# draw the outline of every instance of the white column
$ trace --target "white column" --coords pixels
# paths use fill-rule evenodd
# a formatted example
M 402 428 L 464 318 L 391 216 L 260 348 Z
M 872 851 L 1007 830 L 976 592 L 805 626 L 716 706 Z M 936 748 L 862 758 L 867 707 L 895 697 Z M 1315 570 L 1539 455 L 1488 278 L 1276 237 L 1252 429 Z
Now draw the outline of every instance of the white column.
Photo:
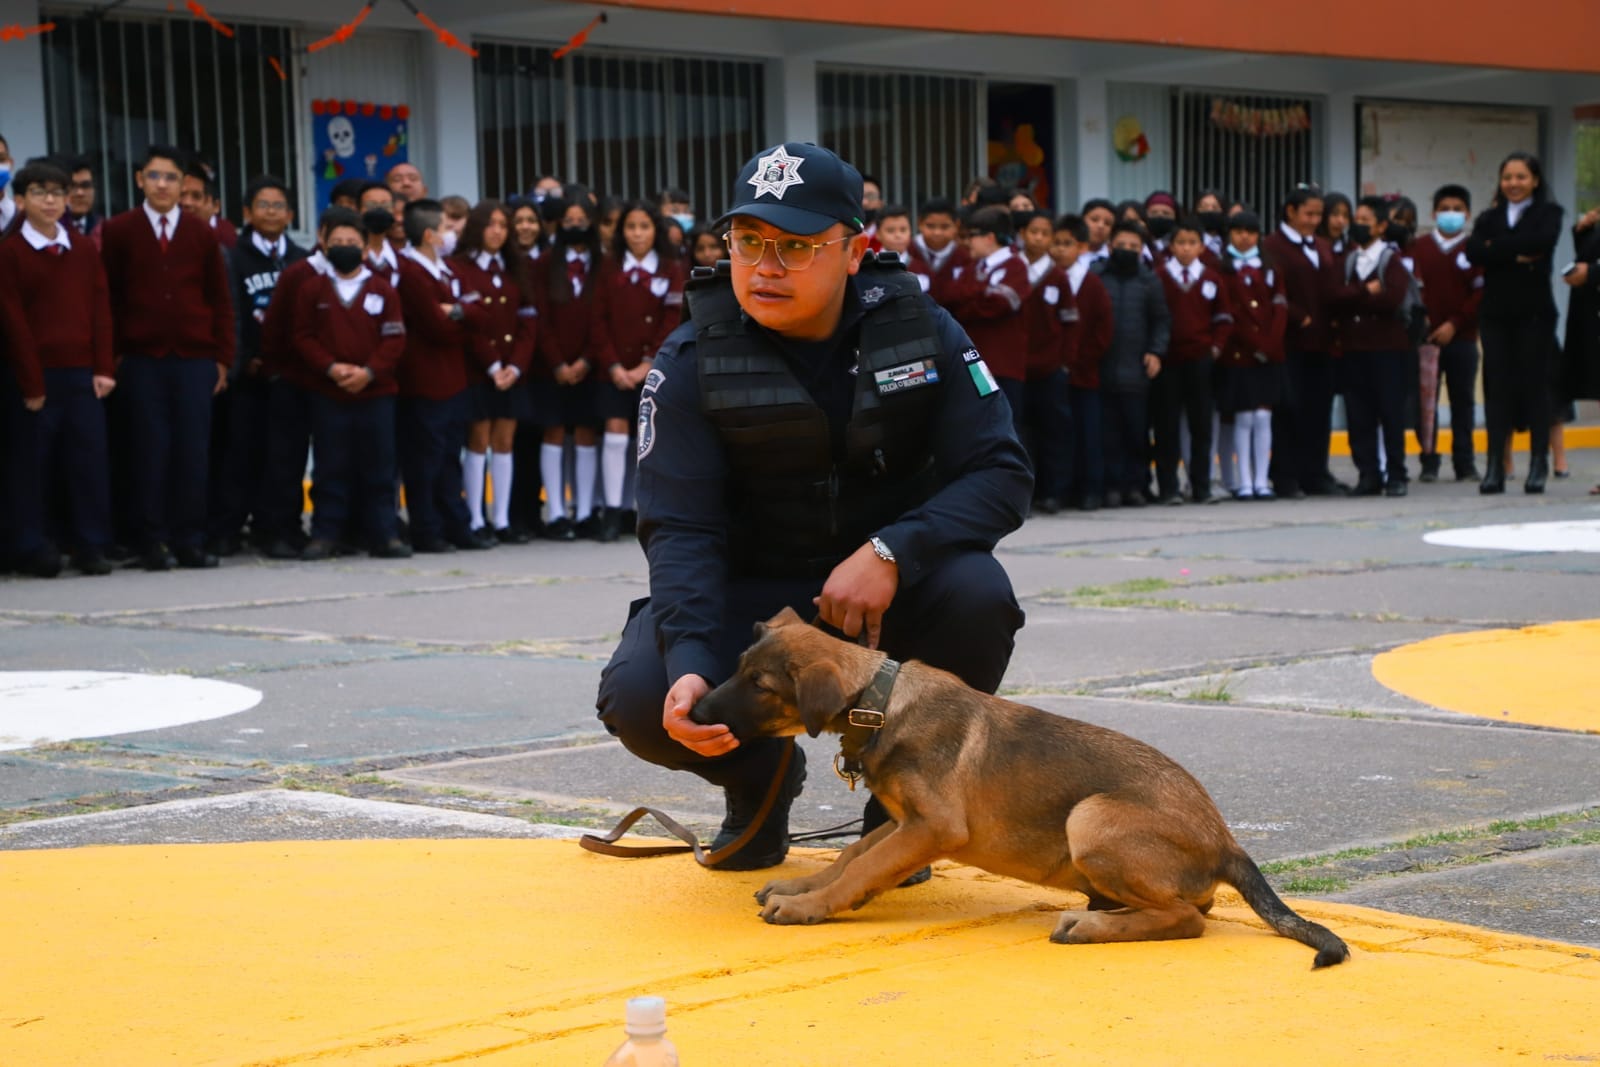
M 1106 81 L 1102 76 L 1084 75 L 1076 79 L 1074 95 L 1075 109 L 1073 129 L 1076 158 L 1076 190 L 1071 205 L 1076 206 L 1091 198 L 1105 196 L 1110 183 L 1110 130 L 1107 112 Z
M 1343 192 L 1355 199 L 1359 198 L 1361 192 L 1357 187 L 1359 152 L 1359 135 L 1355 115 L 1354 94 L 1347 92 L 1333 92 L 1327 96 L 1324 107 L 1324 168 L 1323 185 L 1326 190 Z
M 783 56 L 768 62 L 766 69 L 767 101 L 767 141 L 775 143 L 779 141 L 800 142 L 816 142 L 819 135 L 819 123 L 816 86 L 817 76 L 815 59 L 807 57 Z
M 5 137 L 17 169 L 27 158 L 46 155 L 50 150 L 46 120 L 41 37 L 35 36 L 4 44 L 0 60 L 0 136 Z M 38 0 L 0 0 L 0 25 L 30 27 L 41 23 Z M 63 151 L 76 151 L 76 145 L 63 145 Z
M 423 93 L 421 122 L 430 132 L 424 178 L 433 197 L 460 195 L 475 203 L 481 196 L 473 59 L 462 51 L 439 46 L 430 36 L 425 39 L 421 54 Z

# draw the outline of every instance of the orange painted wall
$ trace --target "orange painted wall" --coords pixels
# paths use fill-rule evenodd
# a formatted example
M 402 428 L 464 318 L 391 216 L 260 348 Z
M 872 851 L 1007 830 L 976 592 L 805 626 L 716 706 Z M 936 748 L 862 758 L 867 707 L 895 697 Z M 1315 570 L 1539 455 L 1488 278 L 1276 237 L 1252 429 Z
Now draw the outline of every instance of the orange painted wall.
M 1595 0 L 1538 0 L 1512 5 L 1484 0 L 1348 0 L 1332 5 L 1311 5 L 1275 0 L 1029 0 L 993 3 L 965 0 L 621 0 L 607 6 L 951 32 L 1022 35 L 1280 54 L 1422 62 L 1600 74 L 1600 4 Z

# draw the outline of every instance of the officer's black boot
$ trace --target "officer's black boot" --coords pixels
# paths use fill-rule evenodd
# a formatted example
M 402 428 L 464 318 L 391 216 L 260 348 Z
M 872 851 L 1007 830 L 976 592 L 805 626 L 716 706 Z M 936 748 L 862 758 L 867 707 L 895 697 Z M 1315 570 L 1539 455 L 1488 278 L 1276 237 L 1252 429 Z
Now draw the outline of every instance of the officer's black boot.
M 740 850 L 715 865 L 715 869 L 740 871 L 764 869 L 782 864 L 789 847 L 789 817 L 793 802 L 800 794 L 806 775 L 804 751 L 796 746 L 781 791 L 761 827 Z M 725 788 L 726 815 L 720 829 L 710 846 L 713 852 L 735 841 L 751 825 L 771 783 L 762 782 L 754 786 Z
M 1488 470 L 1479 487 L 1480 493 L 1486 495 L 1500 494 L 1504 492 L 1506 478 L 1504 460 L 1504 438 L 1491 434 L 1489 439 Z
M 866 836 L 889 820 L 888 814 L 880 801 L 874 796 L 870 796 L 863 810 L 863 824 L 862 837 Z M 899 883 L 899 887 L 907 887 L 917 885 L 930 880 L 932 875 L 931 866 L 925 866 Z

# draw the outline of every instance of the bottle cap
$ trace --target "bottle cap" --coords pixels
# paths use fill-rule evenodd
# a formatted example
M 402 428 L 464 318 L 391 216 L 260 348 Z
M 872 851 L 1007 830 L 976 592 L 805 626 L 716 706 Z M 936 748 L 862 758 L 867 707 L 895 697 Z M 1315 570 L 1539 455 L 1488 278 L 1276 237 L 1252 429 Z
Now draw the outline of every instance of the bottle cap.
M 644 1035 L 660 1034 L 666 1031 L 666 1008 L 664 998 L 657 996 L 632 997 L 627 1001 L 626 1012 L 626 1027 L 629 1032 Z

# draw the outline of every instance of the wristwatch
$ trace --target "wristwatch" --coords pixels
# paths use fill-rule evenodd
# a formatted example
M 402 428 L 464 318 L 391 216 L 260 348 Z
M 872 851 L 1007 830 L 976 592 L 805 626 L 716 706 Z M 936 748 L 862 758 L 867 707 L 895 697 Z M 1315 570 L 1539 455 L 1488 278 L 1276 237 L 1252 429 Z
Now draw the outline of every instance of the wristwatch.
M 869 544 L 879 559 L 891 564 L 897 564 L 895 555 L 889 547 L 880 537 L 875 536 L 869 539 Z

